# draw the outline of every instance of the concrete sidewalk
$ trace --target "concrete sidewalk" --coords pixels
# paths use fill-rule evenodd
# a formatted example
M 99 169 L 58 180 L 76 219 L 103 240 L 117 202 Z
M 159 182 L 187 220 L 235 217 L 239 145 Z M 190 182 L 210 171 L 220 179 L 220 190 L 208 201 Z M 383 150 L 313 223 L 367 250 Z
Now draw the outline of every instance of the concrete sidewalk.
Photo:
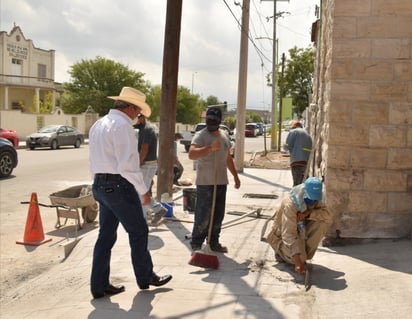
M 286 318 L 412 318 L 412 242 L 407 240 L 392 241 L 388 240 L 370 241 L 366 244 L 335 247 L 320 247 L 313 260 L 310 289 L 305 291 L 302 278 L 294 273 L 292 266 L 277 263 L 269 245 L 260 240 L 261 231 L 267 217 L 271 216 L 271 210 L 289 190 L 291 179 L 289 170 L 246 169 L 240 176 L 242 183 L 241 190 L 235 190 L 232 183 L 228 187 L 226 223 L 240 217 L 233 212 L 245 212 L 262 207 L 262 218 L 248 217 L 226 225 L 222 232 L 222 243 L 228 246 L 229 254 L 217 254 L 220 264 L 219 270 L 202 269 L 188 265 L 191 253 L 189 242 L 185 237 L 192 230 L 193 214 L 184 214 L 181 197 L 175 201 L 174 213 L 175 219 L 169 219 L 149 232 L 149 246 L 157 274 L 173 274 L 172 282 L 163 287 L 140 291 L 136 284 L 131 264 L 128 239 L 123 229 L 119 228 L 118 240 L 112 253 L 111 279 L 114 284 L 126 285 L 126 292 L 94 301 L 90 293 L 89 280 L 93 248 L 97 235 L 97 229 L 89 232 L 77 244 L 66 260 L 14 290 L 2 292 L 8 296 L 0 311 L 0 318 L 8 319 L 23 318 L 37 319 L 62 318 L 97 318 L 101 319 L 126 318 L 182 318 L 221 319 L 250 318 L 263 319 Z

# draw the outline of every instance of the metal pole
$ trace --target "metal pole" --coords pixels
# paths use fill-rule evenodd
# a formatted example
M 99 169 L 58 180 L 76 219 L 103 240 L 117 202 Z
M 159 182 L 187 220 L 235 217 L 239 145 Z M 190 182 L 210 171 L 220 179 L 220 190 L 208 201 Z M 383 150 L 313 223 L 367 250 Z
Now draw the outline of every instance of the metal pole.
M 277 82 L 276 78 L 277 78 L 276 74 L 277 56 L 277 45 L 276 26 L 277 12 L 276 5 L 277 1 L 290 1 L 288 0 L 273 0 L 274 4 L 273 25 L 273 38 L 274 44 L 273 42 L 272 71 L 272 103 L 271 138 L 271 149 L 280 151 L 280 147 L 277 143 L 277 128 L 276 111 L 277 107 L 276 102 L 276 88 Z M 272 1 L 270 0 L 261 0 L 264 1 Z
M 280 93 L 279 104 L 279 126 L 278 145 L 278 151 L 280 151 L 281 141 L 282 120 L 282 116 L 283 100 L 283 93 L 284 95 L 283 88 L 284 71 L 285 61 L 285 55 L 283 52 L 282 56 L 282 60 L 281 77 Z
M 276 129 L 277 131 L 276 122 L 277 124 L 276 117 L 276 77 L 276 58 L 277 54 L 276 41 L 276 16 L 277 12 L 276 5 L 277 0 L 274 0 L 274 5 L 273 28 L 273 41 L 274 41 L 273 45 L 272 68 L 272 106 L 271 141 L 271 149 L 273 150 L 277 150 L 277 134 Z

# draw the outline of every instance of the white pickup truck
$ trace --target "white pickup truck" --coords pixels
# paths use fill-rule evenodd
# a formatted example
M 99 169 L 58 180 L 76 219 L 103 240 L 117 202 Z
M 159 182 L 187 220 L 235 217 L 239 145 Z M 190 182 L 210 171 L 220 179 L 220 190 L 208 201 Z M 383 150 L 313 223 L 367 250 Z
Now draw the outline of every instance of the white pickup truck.
M 182 133 L 183 139 L 180 140 L 180 144 L 183 144 L 185 148 L 186 152 L 188 152 L 191 144 L 191 141 L 195 133 L 206 127 L 206 123 L 198 123 L 195 128 L 195 130 L 190 132 L 190 136 L 188 132 L 184 132 L 187 134 Z M 233 132 L 226 126 L 222 124 L 221 123 L 220 128 L 221 129 L 227 133 L 233 145 L 235 140 Z

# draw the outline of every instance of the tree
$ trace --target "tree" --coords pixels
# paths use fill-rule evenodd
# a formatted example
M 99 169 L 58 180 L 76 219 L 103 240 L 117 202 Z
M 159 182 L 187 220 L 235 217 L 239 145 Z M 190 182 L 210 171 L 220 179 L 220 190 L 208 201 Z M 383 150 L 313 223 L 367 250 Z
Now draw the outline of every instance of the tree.
M 61 105 L 63 110 L 67 113 L 75 114 L 84 112 L 89 105 L 101 116 L 106 114 L 113 104 L 113 100 L 108 99 L 107 96 L 117 96 L 125 85 L 138 89 L 150 97 L 150 84 L 143 79 L 144 73 L 132 71 L 126 66 L 108 59 L 97 56 L 94 60 L 83 60 L 71 66 L 69 73 L 73 82 L 64 83 L 64 92 L 61 99 Z
M 283 80 L 279 74 L 279 87 L 283 85 L 283 97 L 292 97 L 292 101 L 294 108 L 294 112 L 301 114 L 309 104 L 309 98 L 312 92 L 312 80 L 314 69 L 314 51 L 310 48 L 304 49 L 295 47 L 289 50 L 289 58 L 286 63 Z
M 206 101 L 206 105 L 208 106 L 213 105 L 217 105 L 222 104 L 216 96 L 211 95 L 207 97 Z
M 192 94 L 188 88 L 179 85 L 177 95 L 176 121 L 186 124 L 194 124 L 199 122 L 201 117 L 201 113 L 204 107 L 204 103 L 199 99 L 199 95 Z
M 262 119 L 258 112 L 253 111 L 249 111 L 247 112 L 246 113 L 246 123 L 255 123 L 262 122 Z
M 150 119 L 153 121 L 157 121 L 159 118 L 160 114 L 161 98 L 162 100 L 161 91 L 161 85 L 157 85 L 152 87 L 150 91 L 150 95 L 147 95 L 147 97 L 146 102 L 150 105 L 152 112 Z

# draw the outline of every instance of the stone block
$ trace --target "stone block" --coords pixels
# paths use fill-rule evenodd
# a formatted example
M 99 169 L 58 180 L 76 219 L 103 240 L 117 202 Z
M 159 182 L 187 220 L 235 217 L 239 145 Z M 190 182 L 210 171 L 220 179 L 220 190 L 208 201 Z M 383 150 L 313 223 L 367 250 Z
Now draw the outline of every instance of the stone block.
M 378 168 L 382 169 L 386 167 L 387 163 L 387 159 L 388 149 L 381 149 L 361 148 L 357 148 L 352 150 L 351 155 L 351 162 L 350 160 L 351 167 L 362 168 Z
M 372 57 L 380 59 L 391 59 L 389 60 L 398 59 L 410 59 L 410 43 L 409 39 L 374 39 L 371 43 L 372 53 Z
M 364 190 L 372 192 L 405 192 L 407 188 L 407 174 L 402 171 L 386 170 L 370 169 L 365 171 L 364 176 Z
M 376 82 L 371 85 L 370 92 L 370 99 L 373 101 L 402 101 L 407 102 L 407 96 L 408 86 L 406 82 L 400 82 L 392 81 L 390 82 Z
M 410 237 L 412 226 L 412 213 L 406 214 L 392 213 L 394 214 L 386 213 L 358 213 L 344 212 L 339 223 L 341 237 L 352 238 L 401 238 Z
M 392 63 L 381 61 L 383 60 L 371 59 L 361 59 L 351 60 L 353 59 L 340 58 L 335 61 L 332 72 L 333 72 L 333 78 L 339 80 L 369 80 L 374 81 L 379 80 L 384 81 L 393 80 L 394 76 L 394 68 Z
M 342 192 L 330 191 L 328 187 L 328 183 L 326 181 L 325 189 L 327 189 L 326 195 L 326 199 L 325 203 L 328 208 L 332 213 L 337 212 L 344 211 L 347 207 L 349 201 L 348 192 Z
M 361 101 L 359 102 L 354 102 L 352 118 L 353 123 L 358 124 L 366 125 L 375 124 L 388 124 L 388 120 L 389 114 L 388 104 L 383 102 L 371 102 Z
M 352 101 L 340 100 L 341 101 L 336 101 L 333 103 L 333 107 L 329 107 L 329 123 L 334 126 L 334 123 L 348 123 L 352 121 L 352 115 L 353 103 Z
M 404 193 L 388 193 L 388 211 L 390 212 L 407 213 L 412 213 L 412 192 L 406 192 Z
M 372 39 L 410 38 L 412 35 L 412 21 L 410 17 L 404 16 L 399 16 L 377 16 L 361 17 L 357 19 L 357 34 L 359 38 Z
M 388 151 L 388 163 L 387 167 L 390 169 L 403 170 L 411 170 L 412 168 L 412 148 L 389 148 Z M 412 207 L 411 205 L 411 209 L 412 211 Z
M 328 168 L 327 173 L 326 180 L 328 191 L 343 192 L 347 192 L 351 190 L 359 190 L 363 189 L 364 173 L 364 169 L 346 169 Z
M 349 203 L 347 208 L 349 212 L 363 213 L 364 212 L 383 212 L 387 211 L 387 194 L 382 192 L 362 191 L 351 191 L 349 194 Z
M 341 16 L 343 17 L 335 17 L 334 22 L 334 27 L 333 34 L 334 38 L 356 38 L 356 31 L 357 33 L 356 24 L 356 17 L 345 17 Z
M 335 17 L 344 16 L 369 16 L 370 14 L 371 0 L 364 0 L 360 1 L 356 0 L 346 0 L 344 1 L 334 1 L 334 15 Z M 356 8 L 356 10 L 353 9 Z
M 394 63 L 394 79 L 398 81 L 411 81 L 412 79 L 412 61 L 409 59 L 403 61 Z
M 392 148 L 397 147 L 406 147 L 406 137 L 407 131 L 406 127 L 401 127 L 393 125 L 371 125 L 369 131 L 369 146 L 383 148 L 388 147 Z
M 336 124 L 329 127 L 329 144 L 335 145 L 348 146 L 353 146 L 351 147 L 358 146 L 368 146 L 369 143 L 368 138 L 368 127 L 364 125 L 359 124 L 357 125 L 353 125 L 341 123 L 340 125 Z
M 349 39 L 333 38 L 333 54 L 334 58 L 371 58 L 371 40 L 367 39 Z
M 407 177 L 407 191 L 408 193 L 412 193 L 412 173 L 410 174 L 408 174 Z
M 412 8 L 411 1 L 409 0 L 401 0 L 391 1 L 390 5 L 388 5 L 388 0 L 374 0 L 371 4 L 371 15 L 393 15 L 400 16 L 404 15 L 411 16 L 412 14 Z
M 407 147 L 412 147 L 412 128 L 408 128 L 407 131 Z
M 327 158 L 327 163 L 328 167 L 333 168 L 348 169 L 350 166 L 350 161 L 351 147 L 347 146 L 342 146 L 330 145 L 328 149 Z
M 412 103 L 402 102 L 395 102 L 390 104 L 389 111 L 389 124 L 398 125 L 412 125 Z
M 334 102 L 339 100 L 343 100 L 343 97 L 347 101 L 351 102 L 352 101 L 366 101 L 370 100 L 370 83 L 366 81 L 333 81 L 330 91 L 331 103 L 332 107 Z

